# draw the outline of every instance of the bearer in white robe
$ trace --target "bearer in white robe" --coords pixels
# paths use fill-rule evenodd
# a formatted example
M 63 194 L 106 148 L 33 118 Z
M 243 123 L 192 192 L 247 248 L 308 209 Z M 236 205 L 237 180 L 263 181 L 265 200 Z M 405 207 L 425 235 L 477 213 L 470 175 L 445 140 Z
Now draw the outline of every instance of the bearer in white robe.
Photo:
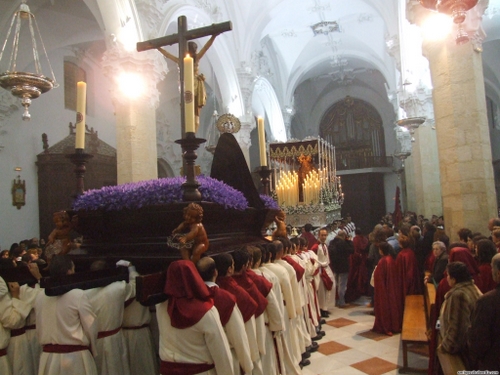
M 233 370 L 232 358 L 228 342 L 220 321 L 220 317 L 206 285 L 204 284 L 193 263 L 188 260 L 179 260 L 170 264 L 167 273 L 167 278 L 164 292 L 168 296 L 168 300 L 156 306 L 160 336 L 160 374 L 166 374 L 173 370 L 186 375 L 200 374 L 205 375 L 231 375 L 236 374 Z
M 90 289 L 85 291 L 90 301 L 97 316 L 98 331 L 96 364 L 99 375 L 130 375 L 129 363 L 125 340 L 121 328 L 123 320 L 124 306 L 124 302 L 135 296 L 135 277 L 138 275 L 133 266 L 128 266 L 129 282 L 121 281 L 114 282 L 104 287 Z M 96 261 L 91 265 L 91 270 L 95 271 L 104 269 L 106 264 L 104 261 Z M 125 261 L 124 265 L 130 265 Z
M 97 370 L 94 359 L 90 350 L 95 354 L 97 334 L 97 326 L 96 317 L 86 293 L 79 289 L 74 289 L 60 296 L 48 297 L 43 293 L 39 293 L 35 303 L 37 332 L 39 343 L 44 347 L 40 358 L 39 375 L 97 375 Z M 74 264 L 67 255 L 59 255 L 53 258 L 50 267 L 51 276 L 60 276 L 74 273 Z
M 12 371 L 11 365 L 7 355 L 11 329 L 15 329 L 24 326 L 25 320 L 31 309 L 31 305 L 24 301 L 20 300 L 20 288 L 18 283 L 6 283 L 3 278 L 0 277 L 0 374 L 11 375 Z
M 245 374 L 251 374 L 253 367 L 248 339 L 245 329 L 243 318 L 233 295 L 222 289 L 215 283 L 218 273 L 213 258 L 207 256 L 202 258 L 197 262 L 196 267 L 202 279 L 209 289 L 215 305 L 219 313 L 222 325 L 226 334 L 233 358 L 233 366 L 235 370 L 241 368 Z
M 122 327 L 123 333 L 127 347 L 130 371 L 131 375 L 157 375 L 159 372 L 159 365 L 157 359 L 156 352 L 150 327 L 151 320 L 151 315 L 149 307 L 141 305 L 134 297 L 125 303 L 125 307 Z

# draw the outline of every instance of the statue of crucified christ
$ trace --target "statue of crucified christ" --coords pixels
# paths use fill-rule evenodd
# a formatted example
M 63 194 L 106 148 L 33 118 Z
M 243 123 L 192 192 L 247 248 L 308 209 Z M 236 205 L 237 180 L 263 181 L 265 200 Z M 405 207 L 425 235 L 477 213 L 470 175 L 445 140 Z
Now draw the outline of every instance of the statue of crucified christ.
M 196 130 L 198 130 L 199 124 L 199 113 L 206 101 L 206 97 L 204 83 L 204 76 L 198 72 L 199 61 L 213 43 L 216 37 L 220 34 L 232 29 L 232 25 L 230 21 L 218 24 L 215 24 L 196 29 L 187 30 L 187 21 L 185 16 L 179 16 L 178 21 L 178 33 L 171 35 L 137 43 L 137 52 L 156 49 L 166 57 L 177 63 L 180 71 L 181 97 L 181 125 L 184 133 L 185 119 L 184 110 L 185 106 L 184 93 L 184 70 L 182 62 L 186 52 L 189 52 L 193 59 L 194 66 L 195 84 L 195 114 Z M 211 34 L 211 37 L 203 47 L 199 53 L 197 53 L 197 44 L 189 41 L 210 35 Z M 179 57 L 172 55 L 161 47 L 174 44 L 179 44 Z
M 197 133 L 199 126 L 199 118 L 201 109 L 206 103 L 206 98 L 205 79 L 204 75 L 199 73 L 199 62 L 209 48 L 213 43 L 217 35 L 212 35 L 211 37 L 199 52 L 196 51 L 198 47 L 196 43 L 191 41 L 187 43 L 189 55 L 193 58 L 194 72 L 195 81 L 194 82 L 195 106 L 195 130 Z M 156 49 L 169 59 L 173 61 L 177 64 L 179 64 L 179 58 L 173 55 L 161 47 Z

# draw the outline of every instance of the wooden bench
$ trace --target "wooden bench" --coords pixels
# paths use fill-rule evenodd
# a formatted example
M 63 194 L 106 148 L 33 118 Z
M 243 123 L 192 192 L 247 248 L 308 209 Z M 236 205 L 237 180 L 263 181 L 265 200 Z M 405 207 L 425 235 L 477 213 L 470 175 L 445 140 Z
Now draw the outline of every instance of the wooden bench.
M 403 322 L 401 337 L 403 349 L 403 367 L 399 369 L 399 373 L 420 372 L 427 372 L 427 368 L 423 369 L 415 368 L 410 368 L 408 365 L 408 344 L 428 344 L 428 338 L 426 333 L 428 320 L 425 299 L 423 295 L 408 295 L 405 299 Z
M 424 295 L 412 295 L 406 297 L 401 338 L 403 346 L 403 366 L 399 371 L 400 373 L 415 372 L 427 372 L 427 369 L 416 369 L 408 367 L 408 344 L 429 344 L 429 335 L 427 334 L 431 329 L 431 316 L 435 305 L 436 291 L 435 287 L 431 282 L 424 285 Z
M 455 375 L 462 371 L 467 370 L 461 356 L 448 353 L 441 350 L 437 350 L 437 354 L 441 367 L 443 371 L 444 375 Z

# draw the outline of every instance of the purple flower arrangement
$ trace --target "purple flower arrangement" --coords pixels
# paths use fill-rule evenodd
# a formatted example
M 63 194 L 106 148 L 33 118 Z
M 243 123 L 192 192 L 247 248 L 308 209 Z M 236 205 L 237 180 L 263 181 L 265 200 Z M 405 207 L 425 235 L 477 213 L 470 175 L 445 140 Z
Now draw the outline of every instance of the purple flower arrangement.
M 280 210 L 280 208 L 276 200 L 269 196 L 265 195 L 260 195 L 260 197 L 264 204 L 265 208 L 272 209 Z
M 115 186 L 107 186 L 100 189 L 89 190 L 75 200 L 73 207 L 74 210 L 99 210 L 116 211 L 126 209 L 134 209 L 149 206 L 153 206 L 183 202 L 181 185 L 185 182 L 185 177 L 175 177 L 173 178 L 165 178 L 131 183 Z M 227 209 L 245 210 L 248 206 L 248 202 L 241 192 L 218 180 L 204 176 L 198 176 L 197 179 L 200 184 L 199 190 L 202 196 L 202 200 L 219 204 L 223 206 Z M 260 195 L 266 208 L 275 209 L 280 209 L 275 200 L 268 196 Z

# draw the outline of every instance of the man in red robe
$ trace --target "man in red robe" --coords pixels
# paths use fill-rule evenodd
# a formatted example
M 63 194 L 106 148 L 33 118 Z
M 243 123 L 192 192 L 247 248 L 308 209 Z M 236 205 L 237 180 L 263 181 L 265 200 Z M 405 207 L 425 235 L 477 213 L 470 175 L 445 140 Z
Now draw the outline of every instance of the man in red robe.
M 392 336 L 393 333 L 397 333 L 401 331 L 402 321 L 402 306 L 399 300 L 397 291 L 399 283 L 397 276 L 397 269 L 395 260 L 391 255 L 391 246 L 385 241 L 378 244 L 379 252 L 382 257 L 379 261 L 374 272 L 374 285 L 375 291 L 374 295 L 375 301 L 375 321 L 372 330 L 376 332 L 383 333 Z

